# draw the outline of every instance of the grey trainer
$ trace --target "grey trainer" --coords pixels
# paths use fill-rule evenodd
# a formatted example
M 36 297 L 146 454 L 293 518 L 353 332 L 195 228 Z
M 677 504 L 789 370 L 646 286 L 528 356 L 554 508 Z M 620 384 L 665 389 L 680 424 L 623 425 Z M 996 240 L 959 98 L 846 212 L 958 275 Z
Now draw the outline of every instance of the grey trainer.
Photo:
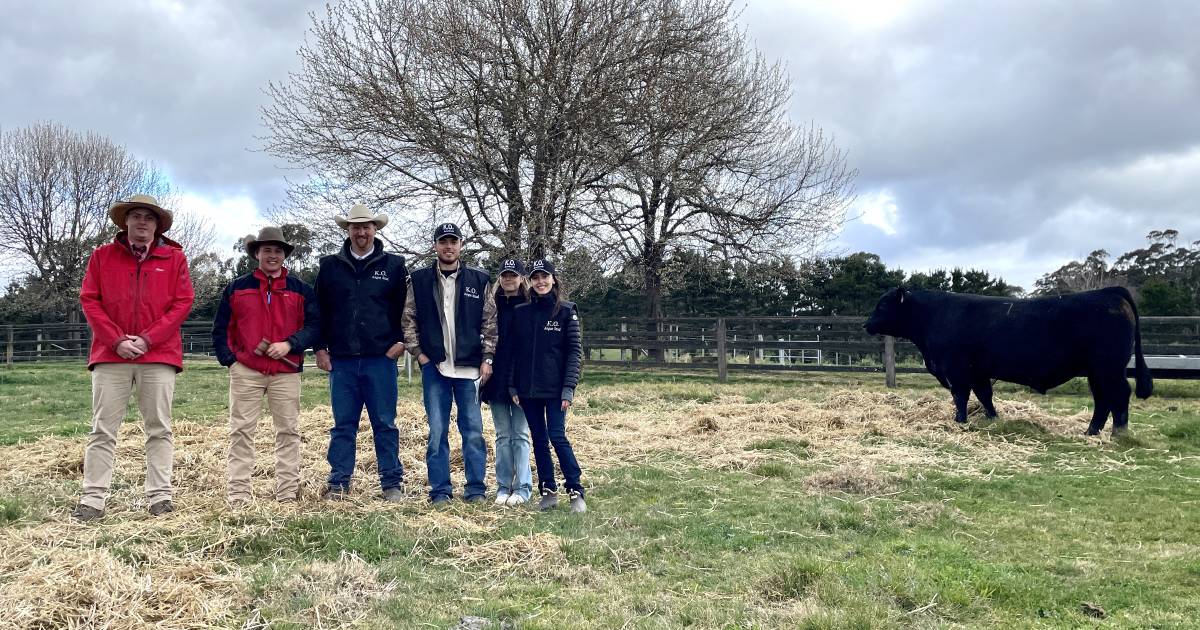
M 403 497 L 403 490 L 399 487 L 392 487 L 383 490 L 382 495 L 383 499 L 388 502 L 396 503 L 401 501 Z
M 558 499 L 556 491 L 546 490 L 542 490 L 542 495 L 539 504 L 538 509 L 542 511 L 546 511 L 557 507 L 558 503 Z
M 570 511 L 573 513 L 584 513 L 587 509 L 583 494 L 578 491 L 570 491 Z

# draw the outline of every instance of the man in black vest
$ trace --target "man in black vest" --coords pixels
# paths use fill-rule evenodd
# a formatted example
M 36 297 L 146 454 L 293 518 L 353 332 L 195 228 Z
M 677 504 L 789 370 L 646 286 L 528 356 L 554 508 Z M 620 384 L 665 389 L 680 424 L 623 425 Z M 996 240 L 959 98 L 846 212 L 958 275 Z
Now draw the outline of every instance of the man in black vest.
M 386 214 L 373 214 L 365 205 L 355 205 L 346 217 L 335 217 L 335 222 L 347 231 L 348 237 L 339 253 L 322 257 L 315 285 L 321 320 L 321 333 L 316 352 L 317 366 L 330 372 L 330 394 L 334 420 L 327 457 L 331 470 L 324 495 L 326 499 L 343 499 L 348 494 L 355 466 L 356 438 L 364 406 L 370 419 L 383 498 L 394 503 L 402 499 L 403 468 L 399 460 L 399 432 L 395 422 L 398 393 L 397 359 L 405 350 L 402 318 L 406 295 L 408 275 L 403 256 L 385 252 L 383 244 L 374 234 L 388 222 Z
M 457 423 L 461 437 L 466 479 L 463 498 L 470 503 L 483 502 L 485 493 L 486 456 L 478 387 L 490 378 L 497 335 L 495 299 L 488 272 L 460 263 L 462 234 L 457 224 L 447 223 L 436 227 L 433 237 L 437 260 L 433 265 L 412 271 L 403 318 L 407 349 L 421 365 L 423 396 L 429 426 L 429 435 L 426 455 L 431 503 L 440 504 L 448 502 L 453 494 L 450 477 L 448 434 L 451 405 L 454 401 L 458 407 Z

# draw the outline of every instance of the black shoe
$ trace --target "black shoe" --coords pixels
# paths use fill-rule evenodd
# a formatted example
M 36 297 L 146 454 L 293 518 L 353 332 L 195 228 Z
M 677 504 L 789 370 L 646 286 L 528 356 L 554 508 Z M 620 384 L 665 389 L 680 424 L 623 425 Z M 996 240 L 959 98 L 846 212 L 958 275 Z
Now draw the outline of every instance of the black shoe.
M 104 509 L 97 509 L 87 505 L 80 503 L 76 507 L 71 514 L 72 517 L 80 521 L 85 522 L 100 519 L 105 515 Z
M 174 507 L 171 500 L 161 500 L 149 506 L 149 513 L 153 516 L 159 516 L 174 511 Z
M 452 498 L 448 495 L 436 495 L 430 499 L 431 504 L 435 506 L 441 506 L 449 504 Z

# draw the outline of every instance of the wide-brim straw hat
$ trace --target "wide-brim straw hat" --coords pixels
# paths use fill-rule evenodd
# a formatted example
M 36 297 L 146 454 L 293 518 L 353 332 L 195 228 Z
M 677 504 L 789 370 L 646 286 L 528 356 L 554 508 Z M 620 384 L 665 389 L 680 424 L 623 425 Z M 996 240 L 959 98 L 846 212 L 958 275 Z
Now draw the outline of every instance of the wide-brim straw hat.
M 335 216 L 334 219 L 338 226 L 346 230 L 350 224 L 371 222 L 375 223 L 377 229 L 381 229 L 387 225 L 389 219 L 387 215 L 383 213 L 373 215 L 369 209 L 364 204 L 356 204 L 351 208 L 349 213 L 345 216 Z
M 123 231 L 127 230 L 126 217 L 129 211 L 138 208 L 147 209 L 155 213 L 158 218 L 158 233 L 162 234 L 169 230 L 173 222 L 173 212 L 160 206 L 155 198 L 148 195 L 137 194 L 132 196 L 127 200 L 114 203 L 110 206 L 109 215 L 114 224 Z
M 244 242 L 247 253 L 251 258 L 255 258 L 259 247 L 264 244 L 275 244 L 281 246 L 285 252 L 285 256 L 290 256 L 294 249 L 294 246 L 286 241 L 281 228 L 273 226 L 268 226 L 261 229 L 256 237 L 252 235 L 248 235 L 244 238 Z

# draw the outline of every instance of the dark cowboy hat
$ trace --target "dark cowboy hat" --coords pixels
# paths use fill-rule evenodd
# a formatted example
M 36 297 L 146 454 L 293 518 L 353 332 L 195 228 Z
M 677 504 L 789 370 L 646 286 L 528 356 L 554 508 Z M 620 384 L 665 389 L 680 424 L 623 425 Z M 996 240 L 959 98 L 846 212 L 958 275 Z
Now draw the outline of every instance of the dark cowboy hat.
M 158 219 L 158 235 L 167 232 L 173 223 L 173 213 L 159 205 L 156 199 L 152 196 L 138 194 L 131 196 L 128 200 L 117 202 L 111 205 L 109 211 L 110 218 L 122 231 L 126 230 L 126 217 L 129 211 L 138 208 L 143 208 L 154 212 Z
M 256 258 L 257 252 L 260 246 L 264 244 L 276 244 L 283 248 L 286 256 L 290 256 L 295 247 L 285 241 L 282 231 L 279 227 L 268 226 L 261 229 L 256 239 L 252 234 L 245 237 L 244 242 L 248 255 L 252 258 Z

